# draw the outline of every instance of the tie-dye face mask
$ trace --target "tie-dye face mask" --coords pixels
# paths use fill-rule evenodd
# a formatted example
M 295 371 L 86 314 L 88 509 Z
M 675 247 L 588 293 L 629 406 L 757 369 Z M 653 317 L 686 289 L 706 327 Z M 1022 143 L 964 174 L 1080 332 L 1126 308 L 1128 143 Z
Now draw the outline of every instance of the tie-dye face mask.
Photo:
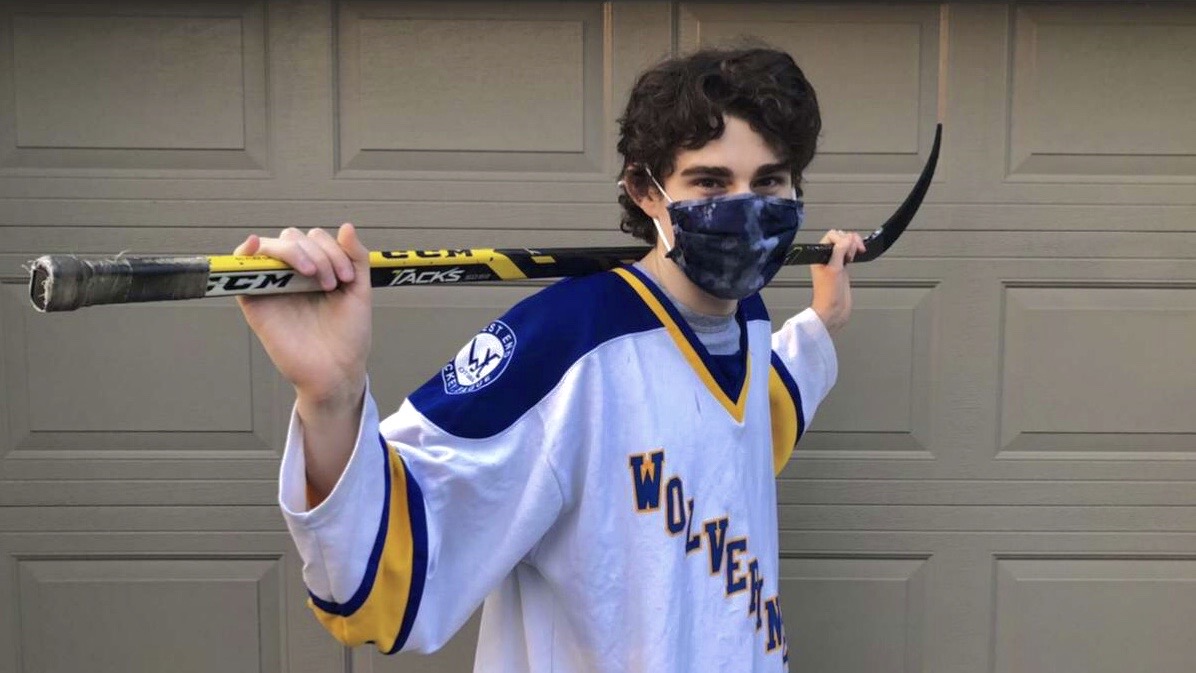
M 667 254 L 699 288 L 718 298 L 737 300 L 750 296 L 766 285 L 778 272 L 804 218 L 804 205 L 799 199 L 758 195 L 750 193 L 674 202 L 657 183 L 658 188 L 669 202 L 668 210 L 673 226 L 675 242 Z M 658 234 L 668 246 L 660 222 L 653 218 Z

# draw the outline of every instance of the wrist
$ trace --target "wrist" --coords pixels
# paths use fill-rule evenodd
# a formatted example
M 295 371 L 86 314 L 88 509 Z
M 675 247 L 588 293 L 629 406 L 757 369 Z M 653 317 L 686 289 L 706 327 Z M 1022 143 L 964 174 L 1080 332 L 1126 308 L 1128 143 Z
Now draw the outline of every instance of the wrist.
M 840 312 L 834 309 L 817 305 L 810 306 L 823 324 L 828 333 L 833 335 L 839 331 L 846 321 L 841 317 Z
M 352 415 L 360 409 L 366 388 L 366 375 L 362 374 L 345 378 L 330 388 L 318 389 L 296 386 L 296 405 L 301 417 L 307 418 Z

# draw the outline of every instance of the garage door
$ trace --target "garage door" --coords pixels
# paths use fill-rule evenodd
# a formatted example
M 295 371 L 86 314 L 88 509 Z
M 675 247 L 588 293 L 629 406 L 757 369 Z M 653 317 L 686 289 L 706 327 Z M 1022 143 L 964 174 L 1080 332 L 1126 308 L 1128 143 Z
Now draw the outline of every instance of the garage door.
M 1190 673 L 1196 655 L 1196 149 L 1196 3 L 1055 4 L 567 2 L 0 2 L 0 604 L 0 671 L 469 671 L 474 625 L 434 658 L 341 651 L 306 611 L 299 563 L 274 502 L 276 470 L 291 397 L 229 300 L 126 306 L 40 316 L 29 309 L 21 264 L 41 253 L 211 253 L 231 250 L 247 232 L 356 222 L 373 248 L 618 245 L 613 124 L 636 72 L 671 51 L 756 36 L 793 52 L 818 89 L 826 123 L 819 156 L 807 176 L 809 241 L 828 228 L 871 229 L 903 198 L 928 153 L 936 120 L 946 123 L 940 173 L 915 225 L 883 260 L 855 269 L 857 314 L 839 340 L 840 382 L 779 482 L 782 589 L 793 670 L 856 673 Z M 393 408 L 475 331 L 535 285 L 498 285 L 378 292 L 373 377 L 380 404 Z M 765 294 L 780 320 L 809 303 L 808 273 L 790 268 Z

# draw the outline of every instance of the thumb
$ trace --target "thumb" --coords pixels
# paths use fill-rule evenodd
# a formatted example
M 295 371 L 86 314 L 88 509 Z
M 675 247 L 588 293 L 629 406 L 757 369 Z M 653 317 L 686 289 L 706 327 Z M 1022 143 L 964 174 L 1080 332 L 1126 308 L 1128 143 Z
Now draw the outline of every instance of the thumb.
M 832 263 L 835 269 L 844 269 L 848 259 L 848 255 L 852 248 L 854 242 L 847 236 L 845 235 L 835 242 L 832 257 Z
M 843 232 L 839 230 L 829 230 L 820 242 L 825 243 L 830 243 L 833 247 L 830 259 L 824 267 L 833 270 L 840 270 L 844 268 L 844 260 L 849 247 L 849 237 Z
M 349 222 L 341 225 L 337 235 L 337 240 L 339 244 L 353 262 L 355 267 L 359 269 L 368 268 L 369 264 L 369 250 L 361 241 L 357 234 L 355 226 Z
M 260 248 L 261 241 L 259 235 L 251 234 L 233 251 L 233 255 L 238 256 L 251 256 L 257 253 Z

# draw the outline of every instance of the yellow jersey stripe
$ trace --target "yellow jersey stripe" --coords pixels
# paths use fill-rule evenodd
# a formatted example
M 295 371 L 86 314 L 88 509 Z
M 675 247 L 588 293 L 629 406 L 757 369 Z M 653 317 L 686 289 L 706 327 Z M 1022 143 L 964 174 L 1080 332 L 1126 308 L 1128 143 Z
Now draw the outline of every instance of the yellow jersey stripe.
M 618 268 L 613 270 L 627 282 L 655 315 L 671 336 L 679 349 L 694 371 L 715 398 L 737 422 L 743 422 L 747 396 L 751 375 L 751 365 L 750 354 L 747 355 L 743 385 L 736 400 L 731 400 L 718 384 L 706 365 L 680 328 L 650 290 L 633 274 L 625 269 Z
M 797 414 L 794 401 L 776 369 L 770 367 L 769 392 L 773 449 L 773 458 L 774 474 L 779 475 L 791 457 L 798 438 L 798 429 Z
M 771 354 L 769 387 L 769 395 L 773 452 L 774 471 L 778 476 L 789 460 L 805 429 L 805 421 L 801 398 L 801 392 L 782 360 L 775 351 Z
M 360 588 L 353 598 L 342 604 L 329 603 L 312 596 L 307 602 L 322 625 L 341 643 L 351 646 L 372 642 L 382 652 L 396 652 L 407 638 L 421 596 L 426 566 L 426 534 L 421 494 L 415 481 L 411 479 L 397 452 L 383 443 L 387 458 L 388 502 L 377 541 Z

